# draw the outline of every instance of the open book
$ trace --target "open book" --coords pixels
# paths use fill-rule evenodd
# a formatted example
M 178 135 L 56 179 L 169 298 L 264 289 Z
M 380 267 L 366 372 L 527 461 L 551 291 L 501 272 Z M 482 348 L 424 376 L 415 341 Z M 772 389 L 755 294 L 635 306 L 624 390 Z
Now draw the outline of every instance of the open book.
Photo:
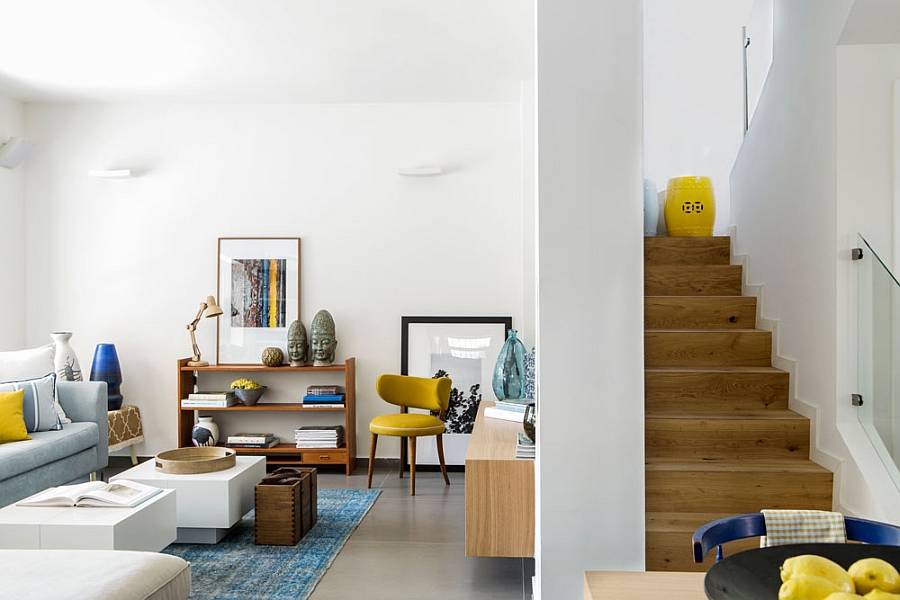
M 118 480 L 110 483 L 99 481 L 88 482 L 80 484 L 50 488 L 16 504 L 20 506 L 73 506 L 96 507 L 134 507 L 164 490 L 128 480 Z

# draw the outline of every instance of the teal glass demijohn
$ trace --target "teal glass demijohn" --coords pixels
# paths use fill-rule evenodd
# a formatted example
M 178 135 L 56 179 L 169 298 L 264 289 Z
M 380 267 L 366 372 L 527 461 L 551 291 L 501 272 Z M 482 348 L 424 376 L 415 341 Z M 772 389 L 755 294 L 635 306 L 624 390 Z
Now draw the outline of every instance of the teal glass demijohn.
M 521 399 L 525 397 L 524 380 L 524 359 L 526 352 L 524 344 L 517 337 L 516 329 L 509 329 L 508 338 L 501 349 L 493 372 L 492 385 L 493 390 L 498 399 L 502 400 L 511 399 Z

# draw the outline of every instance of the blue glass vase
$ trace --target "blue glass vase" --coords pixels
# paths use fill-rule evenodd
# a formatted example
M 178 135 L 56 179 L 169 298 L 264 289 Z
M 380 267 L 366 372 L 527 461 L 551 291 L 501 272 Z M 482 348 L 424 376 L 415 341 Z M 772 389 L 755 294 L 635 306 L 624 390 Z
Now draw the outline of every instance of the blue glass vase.
M 525 397 L 524 384 L 524 359 L 526 352 L 524 345 L 517 337 L 516 329 L 511 329 L 508 334 L 508 338 L 501 349 L 493 372 L 492 387 L 497 398 L 501 400 L 512 399 L 521 399 Z
M 108 411 L 117 410 L 121 408 L 123 401 L 123 397 L 120 392 L 122 377 L 117 352 L 114 344 L 105 343 L 97 345 L 94 353 L 90 376 L 90 381 L 103 381 L 107 383 L 108 395 Z

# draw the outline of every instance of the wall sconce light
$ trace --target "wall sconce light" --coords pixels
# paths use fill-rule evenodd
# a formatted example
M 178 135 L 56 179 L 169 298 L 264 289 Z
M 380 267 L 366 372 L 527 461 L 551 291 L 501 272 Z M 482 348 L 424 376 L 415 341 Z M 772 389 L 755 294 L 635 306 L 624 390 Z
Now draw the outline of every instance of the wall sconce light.
M 200 351 L 195 338 L 195 332 L 198 323 L 206 311 L 206 318 L 217 317 L 224 312 L 217 304 L 214 296 L 208 296 L 206 302 L 201 302 L 200 307 L 193 321 L 186 327 L 190 334 L 192 349 L 192 360 L 187 362 L 187 366 L 196 367 L 209 366 L 208 361 L 202 361 Z
M 0 146 L 0 166 L 11 169 L 14 168 L 24 160 L 25 160 L 33 148 L 34 144 L 20 137 L 10 137 L 7 141 Z

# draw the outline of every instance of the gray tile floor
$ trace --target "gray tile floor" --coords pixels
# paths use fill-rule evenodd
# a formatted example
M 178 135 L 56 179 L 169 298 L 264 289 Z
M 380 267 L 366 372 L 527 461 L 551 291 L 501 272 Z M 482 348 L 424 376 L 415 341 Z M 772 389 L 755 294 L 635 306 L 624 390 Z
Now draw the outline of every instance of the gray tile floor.
M 311 596 L 311 600 L 326 600 L 359 598 L 392 600 L 465 599 L 531 600 L 531 580 L 534 570 L 534 559 L 465 557 L 465 488 L 463 473 L 450 473 L 451 485 L 446 487 L 440 472 L 418 472 L 416 478 L 416 496 L 410 496 L 408 474 L 400 480 L 395 461 L 394 466 L 377 466 L 372 487 L 382 490 L 381 495 L 335 560 Z M 318 483 L 321 488 L 366 488 L 365 470 L 359 467 L 353 476 L 319 471 Z
M 311 600 L 359 599 L 382 600 L 454 600 L 477 599 L 504 600 L 531 600 L 531 579 L 534 573 L 534 559 L 465 557 L 465 478 L 463 473 L 450 472 L 451 486 L 446 486 L 439 472 L 417 472 L 415 497 L 410 496 L 408 474 L 402 479 L 398 478 L 397 464 L 395 460 L 392 465 L 377 465 L 372 485 L 383 492 L 332 564 L 312 594 Z M 318 485 L 324 489 L 365 489 L 367 472 L 360 466 L 350 478 L 340 470 L 319 470 Z M 104 478 L 128 468 L 131 462 L 119 462 L 104 471 Z

